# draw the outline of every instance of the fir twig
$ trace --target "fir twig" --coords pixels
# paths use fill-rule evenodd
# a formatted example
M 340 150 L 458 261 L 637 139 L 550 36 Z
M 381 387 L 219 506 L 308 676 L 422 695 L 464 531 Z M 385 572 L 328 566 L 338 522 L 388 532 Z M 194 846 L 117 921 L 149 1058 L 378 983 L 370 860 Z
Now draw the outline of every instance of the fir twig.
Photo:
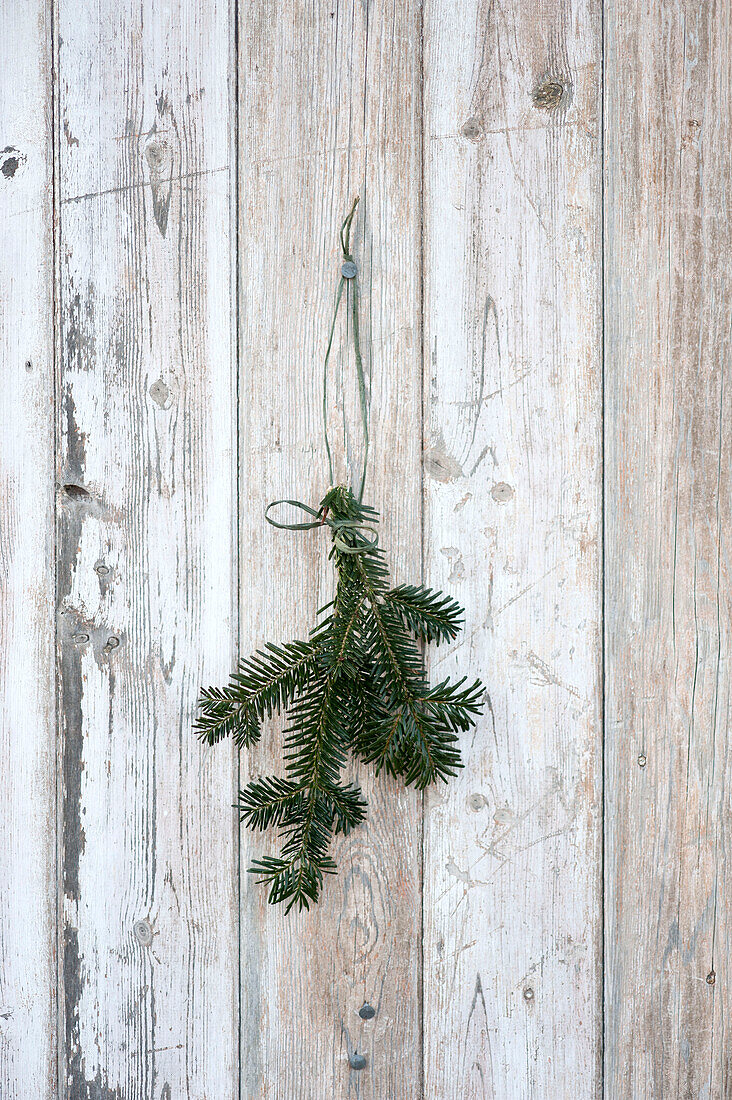
M 340 485 L 325 495 L 312 526 L 327 526 L 331 535 L 330 557 L 337 573 L 335 599 L 324 608 L 309 639 L 277 646 L 269 644 L 242 662 L 226 688 L 202 691 L 197 731 L 210 745 L 230 735 L 240 747 L 248 747 L 259 738 L 263 719 L 287 709 L 289 722 L 285 732 L 285 777 L 254 778 L 238 797 L 242 822 L 254 829 L 277 828 L 282 842 L 280 855 L 260 857 L 250 869 L 269 887 L 269 902 L 307 908 L 318 899 L 325 875 L 336 871 L 329 849 L 334 834 L 347 832 L 362 822 L 367 807 L 357 786 L 340 781 L 349 751 L 367 763 L 420 788 L 453 775 L 462 766 L 456 736 L 472 727 L 482 708 L 483 684 L 445 680 L 430 688 L 418 642 L 452 642 L 463 624 L 463 609 L 451 598 L 423 586 L 388 587 L 388 568 L 375 536 L 378 513 L 359 502 L 350 490 Z

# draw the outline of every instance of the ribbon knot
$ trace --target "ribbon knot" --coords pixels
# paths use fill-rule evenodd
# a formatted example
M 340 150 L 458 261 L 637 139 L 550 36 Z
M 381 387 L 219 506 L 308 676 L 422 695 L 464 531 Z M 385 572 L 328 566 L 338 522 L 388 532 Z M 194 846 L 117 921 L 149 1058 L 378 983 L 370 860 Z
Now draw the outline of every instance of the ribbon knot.
M 374 527 L 359 520 L 346 518 L 333 518 L 328 515 L 327 510 L 317 510 L 300 501 L 291 499 L 280 499 L 270 503 L 265 510 L 265 519 L 274 527 L 282 530 L 301 531 L 310 530 L 320 527 L 327 526 L 333 532 L 333 544 L 340 552 L 348 554 L 362 554 L 376 549 L 378 542 L 378 532 Z M 298 509 L 313 517 L 310 521 L 286 523 L 274 519 L 269 515 L 270 510 L 281 505 L 288 505 Z M 347 542 L 345 537 L 350 534 L 357 542 Z

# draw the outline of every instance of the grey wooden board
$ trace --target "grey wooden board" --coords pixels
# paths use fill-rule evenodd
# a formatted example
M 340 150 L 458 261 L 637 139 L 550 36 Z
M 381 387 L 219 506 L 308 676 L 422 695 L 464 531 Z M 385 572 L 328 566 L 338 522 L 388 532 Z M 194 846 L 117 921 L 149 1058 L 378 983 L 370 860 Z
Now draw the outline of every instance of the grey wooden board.
M 56 5 L 0 0 L 0 217 L 0 343 L 4 371 L 0 407 L 0 1096 L 118 1100 L 194 1098 L 497 1100 L 732 1096 L 727 1032 L 730 887 L 728 883 L 730 419 L 730 10 L 720 3 L 541 0 L 533 5 L 482 0 L 394 0 L 333 4 L 57 0 Z M 336 846 L 340 870 L 314 914 L 288 917 L 269 908 L 245 867 L 273 841 L 238 832 L 233 807 L 239 779 L 279 767 L 278 727 L 241 763 L 226 745 L 205 752 L 189 731 L 200 684 L 224 682 L 239 649 L 304 633 L 332 583 L 318 535 L 275 532 L 261 518 L 267 501 L 290 494 L 315 504 L 327 486 L 320 423 L 321 364 L 338 268 L 337 224 L 355 192 L 363 196 L 356 237 L 373 436 L 368 497 L 384 512 L 382 537 L 398 580 L 423 580 L 456 594 L 468 612 L 463 640 L 430 656 L 432 676 L 468 672 L 485 678 L 491 705 L 463 747 L 468 767 L 451 786 L 421 796 L 361 775 L 372 811 L 367 826 Z M 362 455 L 354 372 L 338 329 L 330 421 L 338 478 L 354 475 Z M 603 665 L 606 674 L 602 878 Z
M 446 790 L 428 791 L 425 826 L 424 951 L 425 1096 L 435 1100 L 599 1095 L 601 1025 L 601 712 L 600 487 L 601 397 L 600 18 L 596 7 L 585 2 L 500 5 L 433 0 L 426 5 L 424 134 L 425 406 L 425 572 L 429 581 L 455 595 L 467 607 L 464 639 L 429 660 L 433 676 L 481 674 L 490 693 L 483 719 L 463 745 L 466 768 Z
M 54 578 L 53 571 L 53 288 L 50 22 L 41 2 L 0 6 L 0 105 L 0 223 L 2 230 L 0 265 L 0 595 L 0 1097 L 32 1096 L 44 1100 L 54 1095 L 56 1030 L 55 919 L 56 816 L 53 621 Z
M 206 755 L 190 733 L 200 681 L 226 676 L 233 658 L 235 625 L 235 423 L 231 257 L 231 106 L 229 60 L 233 37 L 228 6 L 173 3 L 63 0 L 58 7 L 58 217 L 60 281 L 59 453 L 58 632 L 63 801 L 62 825 L 64 1054 L 61 1087 L 67 1097 L 221 1097 L 230 1092 L 237 1067 L 237 902 L 234 759 L 229 749 Z
M 338 228 L 354 194 L 361 196 L 356 245 L 364 301 L 362 323 L 374 443 L 366 497 L 384 512 L 381 537 L 399 580 L 419 579 L 421 422 L 419 190 L 419 12 L 412 0 L 379 0 L 368 5 L 283 4 L 274 20 L 267 0 L 241 5 L 240 34 L 240 477 L 241 649 L 244 654 L 266 641 L 302 637 L 313 624 L 316 610 L 332 597 L 332 573 L 322 532 L 279 532 L 263 523 L 264 506 L 273 499 L 294 497 L 316 506 L 329 486 L 321 425 L 322 364 L 339 270 Z M 420 1078 L 420 796 L 359 774 L 370 809 L 368 823 L 334 849 L 342 873 L 327 882 L 319 909 L 306 916 L 273 911 L 246 868 L 254 857 L 274 851 L 273 838 L 242 834 L 242 1096 L 254 1098 L 399 1097 L 413 1095 Z M 353 364 L 344 353 L 346 330 L 338 328 L 331 380 L 336 478 L 359 475 L 362 456 Z M 245 765 L 245 774 L 282 774 L 281 741 L 272 728 Z M 351 1069 L 348 1058 L 358 1053 L 368 1058 L 365 1069 Z M 377 1010 L 369 1021 L 357 1015 L 366 1000 Z
M 713 1098 L 732 1095 L 729 1035 L 731 929 L 730 924 L 730 637 L 732 594 L 729 571 L 732 439 L 732 389 L 729 382 L 732 301 L 730 207 L 732 115 L 732 11 L 727 4 L 683 3 L 645 6 L 620 2 L 606 8 L 606 404 L 607 706 L 606 745 L 607 852 L 606 1087 L 608 1096 Z

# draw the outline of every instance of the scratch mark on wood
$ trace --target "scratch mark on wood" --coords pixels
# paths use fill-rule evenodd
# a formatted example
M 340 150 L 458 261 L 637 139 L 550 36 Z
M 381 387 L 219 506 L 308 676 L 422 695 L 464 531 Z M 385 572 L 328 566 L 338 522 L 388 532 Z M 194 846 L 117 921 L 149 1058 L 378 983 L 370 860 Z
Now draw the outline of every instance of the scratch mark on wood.
M 81 202 L 88 199 L 103 198 L 107 196 L 152 188 L 151 180 L 146 180 L 79 194 L 71 196 L 66 196 L 60 199 L 60 205 L 64 205 Z M 161 178 L 156 181 L 159 187 L 169 183 L 182 183 L 186 181 L 223 173 L 230 173 L 230 165 L 224 165 L 218 168 L 203 169 L 175 174 L 167 178 Z

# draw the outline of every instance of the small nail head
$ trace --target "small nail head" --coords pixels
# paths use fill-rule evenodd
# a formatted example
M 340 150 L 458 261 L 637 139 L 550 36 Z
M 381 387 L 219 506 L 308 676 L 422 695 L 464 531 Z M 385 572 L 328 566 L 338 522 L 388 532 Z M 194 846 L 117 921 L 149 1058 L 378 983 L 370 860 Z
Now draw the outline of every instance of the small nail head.
M 716 975 L 714 969 L 707 974 L 706 981 L 708 985 L 714 985 L 716 980 Z
M 535 995 L 532 987 L 526 987 L 523 992 L 523 996 L 525 1001 L 529 1002 L 533 1001 Z
M 89 642 L 89 634 L 81 632 L 72 635 L 72 641 L 77 644 L 83 644 Z
M 645 754 L 640 754 L 638 758 L 638 764 L 640 768 L 646 767 L 647 759 Z
M 369 1003 L 364 1003 L 359 1011 L 359 1015 L 362 1019 L 366 1020 L 371 1019 L 376 1015 L 376 1010 Z
M 354 1053 L 349 1056 L 349 1063 L 352 1069 L 359 1070 L 364 1069 L 367 1063 L 365 1056 L 354 1052 Z
M 357 265 L 352 261 L 345 261 L 342 265 L 341 272 L 343 277 L 347 279 L 353 279 L 357 274 Z

